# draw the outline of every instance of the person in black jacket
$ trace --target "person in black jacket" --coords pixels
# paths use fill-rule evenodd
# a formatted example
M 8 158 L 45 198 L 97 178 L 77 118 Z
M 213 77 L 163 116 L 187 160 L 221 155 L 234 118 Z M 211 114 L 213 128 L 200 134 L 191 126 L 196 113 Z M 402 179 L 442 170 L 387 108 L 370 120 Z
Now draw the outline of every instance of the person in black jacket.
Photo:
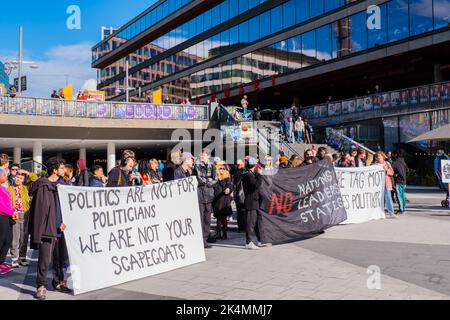
M 246 230 L 246 215 L 244 203 L 245 201 L 245 196 L 243 188 L 243 184 L 242 182 L 243 176 L 246 172 L 244 160 L 238 160 L 233 174 L 234 194 L 234 199 L 236 206 L 237 214 L 237 218 L 238 232 L 242 232 Z
M 207 241 L 209 237 L 210 231 L 210 224 L 212 211 L 212 204 L 214 197 L 214 186 L 218 181 L 217 179 L 215 166 L 209 162 L 210 154 L 209 149 L 203 149 L 200 154 L 200 162 L 196 164 L 195 163 L 193 176 L 194 174 L 197 178 L 198 182 L 198 194 L 200 211 L 202 222 L 203 230 L 204 244 L 205 248 L 211 248 Z
M 228 223 L 227 218 L 232 215 L 233 212 L 231 206 L 233 187 L 233 183 L 229 172 L 226 167 L 225 162 L 220 162 L 216 164 L 216 168 L 218 179 L 218 183 L 214 187 L 214 193 L 213 208 L 214 216 L 217 220 L 217 226 L 216 239 L 220 239 L 227 240 L 227 227 Z
M 253 158 L 249 158 L 247 162 L 247 173 L 243 177 L 243 186 L 245 197 L 244 205 L 246 210 L 247 217 L 246 234 L 246 249 L 258 249 L 259 246 L 262 246 L 261 239 L 262 216 L 259 211 L 260 201 L 259 192 L 262 182 L 262 177 L 256 166 L 257 164 L 257 160 Z M 252 236 L 256 235 L 258 246 L 252 241 Z
M 165 182 L 171 181 L 175 180 L 174 173 L 178 166 L 182 164 L 180 159 L 182 155 L 181 154 L 180 150 L 176 150 L 171 153 L 171 159 L 165 166 L 162 172 L 162 180 Z
M 120 165 L 114 168 L 109 172 L 108 177 L 108 181 L 106 187 L 124 187 L 131 186 L 133 177 L 132 171 L 135 164 L 135 159 L 131 157 L 127 157 L 122 159 Z
M 185 178 L 190 177 L 193 170 L 194 163 L 194 159 L 191 153 L 187 152 L 184 152 L 181 157 L 180 162 L 181 160 L 181 165 L 176 168 L 174 172 L 174 180 L 184 179 Z
M 34 183 L 29 193 L 33 196 L 30 210 L 29 231 L 31 238 L 31 249 L 39 249 L 37 276 L 37 290 L 36 297 L 41 300 L 46 298 L 47 292 L 47 272 L 51 261 L 52 262 L 53 276 L 53 287 L 58 291 L 65 293 L 71 293 L 64 280 L 64 274 L 63 269 L 65 245 L 63 238 L 63 233 L 66 227 L 62 220 L 61 210 L 57 193 L 57 185 L 61 182 L 65 172 L 65 165 L 63 160 L 54 157 L 49 159 L 47 165 L 49 172 L 49 178 L 43 177 Z
M 404 214 L 406 209 L 406 192 L 405 194 L 408 169 L 408 167 L 402 155 L 398 153 L 394 153 L 394 158 L 392 166 L 394 170 L 394 180 L 396 185 L 398 200 L 399 209 L 397 213 Z

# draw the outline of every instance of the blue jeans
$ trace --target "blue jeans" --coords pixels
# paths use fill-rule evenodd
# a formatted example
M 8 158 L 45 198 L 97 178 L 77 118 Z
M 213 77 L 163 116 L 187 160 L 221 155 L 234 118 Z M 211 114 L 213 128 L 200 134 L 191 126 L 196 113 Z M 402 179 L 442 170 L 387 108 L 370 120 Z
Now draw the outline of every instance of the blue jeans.
M 391 191 L 387 190 L 387 188 L 385 188 L 384 197 L 385 208 L 388 212 L 388 215 L 393 216 L 394 214 L 394 207 L 391 195 Z
M 296 139 L 298 144 L 301 144 L 302 142 L 303 136 L 303 132 L 301 131 L 296 131 Z

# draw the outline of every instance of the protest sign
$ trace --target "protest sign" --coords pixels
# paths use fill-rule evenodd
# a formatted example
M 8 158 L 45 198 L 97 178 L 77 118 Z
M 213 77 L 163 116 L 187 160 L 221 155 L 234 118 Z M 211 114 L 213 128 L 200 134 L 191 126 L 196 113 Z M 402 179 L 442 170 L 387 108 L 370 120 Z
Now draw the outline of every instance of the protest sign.
M 59 186 L 58 191 L 64 223 L 67 227 L 64 233 L 66 239 L 70 262 L 70 278 L 76 295 L 146 277 L 196 263 L 205 261 L 205 256 L 197 195 L 197 180 L 191 177 L 185 179 L 143 187 L 107 188 L 84 188 L 68 186 Z
M 384 209 L 385 172 L 383 166 L 368 166 L 370 167 L 352 168 L 335 168 L 340 188 L 344 206 L 347 212 L 347 220 L 343 222 L 345 224 L 360 223 L 376 219 L 381 219 L 385 218 Z
M 445 183 L 449 183 L 450 185 L 450 160 L 441 160 L 442 182 Z
M 324 230 L 345 221 L 347 217 L 333 165 L 330 160 L 325 159 L 317 163 L 302 167 L 278 170 L 277 174 L 270 176 L 263 176 L 260 194 L 262 198 L 260 209 L 262 216 L 262 230 L 261 234 L 263 242 L 274 243 L 282 243 L 307 238 Z

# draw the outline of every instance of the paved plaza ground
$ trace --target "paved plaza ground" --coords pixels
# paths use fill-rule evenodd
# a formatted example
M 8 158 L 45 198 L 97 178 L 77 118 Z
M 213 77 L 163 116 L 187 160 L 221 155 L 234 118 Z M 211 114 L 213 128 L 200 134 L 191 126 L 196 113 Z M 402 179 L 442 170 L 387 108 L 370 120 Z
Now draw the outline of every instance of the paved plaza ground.
M 408 191 L 409 206 L 407 215 L 392 219 L 373 221 L 361 224 L 337 226 L 314 238 L 298 242 L 251 251 L 243 249 L 244 235 L 233 231 L 228 241 L 216 244 L 213 248 L 206 251 L 207 257 L 206 262 L 87 294 L 76 296 L 49 291 L 48 299 L 147 299 L 151 300 L 170 299 L 193 299 L 197 300 L 218 299 L 432 299 L 450 299 L 450 210 L 439 206 L 444 194 L 433 188 L 418 188 L 410 187 Z M 0 278 L 0 300 L 9 299 L 27 300 L 33 299 L 36 273 L 36 254 L 31 252 L 33 263 L 29 268 L 21 268 Z M 367 281 L 370 276 L 367 272 L 368 266 L 377 266 L 381 272 L 381 289 L 368 289 Z

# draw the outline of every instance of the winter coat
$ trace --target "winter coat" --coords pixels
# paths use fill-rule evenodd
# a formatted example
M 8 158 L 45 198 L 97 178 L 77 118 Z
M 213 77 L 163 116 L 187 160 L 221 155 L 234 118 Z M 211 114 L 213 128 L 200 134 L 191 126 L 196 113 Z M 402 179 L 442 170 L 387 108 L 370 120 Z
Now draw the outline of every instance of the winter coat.
M 258 173 L 253 173 L 252 171 L 248 171 L 243 177 L 243 185 L 245 197 L 244 206 L 246 210 L 259 210 L 260 201 L 259 190 L 261 186 L 262 182 L 262 176 Z
M 41 244 L 43 238 L 48 239 L 52 239 L 58 237 L 57 218 L 58 214 L 57 203 L 58 199 L 57 190 L 48 179 L 44 177 L 35 182 L 30 190 L 30 194 L 32 197 L 29 220 L 29 232 L 31 236 L 31 248 L 36 249 L 38 244 Z
M 215 166 L 210 163 L 204 164 L 205 163 L 200 163 L 195 165 L 193 175 L 197 176 L 198 184 L 198 197 L 200 203 L 212 203 L 214 199 L 214 186 L 218 181 Z
M 131 183 L 128 175 L 119 167 L 114 167 L 109 173 L 108 178 L 108 182 L 106 186 L 107 187 L 126 187 L 131 186 Z
M 11 216 L 13 216 L 14 212 L 14 208 L 12 204 L 11 196 L 7 189 L 2 185 L 0 185 L 0 215 Z
M 215 217 L 228 216 L 232 215 L 231 200 L 232 202 L 233 184 L 230 178 L 228 178 L 217 182 L 214 187 L 214 191 L 213 210 Z M 226 195 L 224 192 L 227 188 L 230 189 L 230 193 Z
M 175 180 L 178 178 L 175 178 L 175 171 L 177 168 L 177 167 L 174 163 L 170 162 L 164 167 L 164 168 L 162 172 L 163 181 L 166 182 Z
M 104 185 L 103 180 L 100 179 L 94 176 L 92 176 L 89 181 L 89 187 L 95 187 L 100 188 L 104 187 Z
M 395 181 L 398 184 L 406 185 L 407 176 L 408 170 L 407 164 L 405 162 L 403 158 L 399 157 L 400 158 L 395 159 L 392 166 L 394 171 L 394 175 Z

